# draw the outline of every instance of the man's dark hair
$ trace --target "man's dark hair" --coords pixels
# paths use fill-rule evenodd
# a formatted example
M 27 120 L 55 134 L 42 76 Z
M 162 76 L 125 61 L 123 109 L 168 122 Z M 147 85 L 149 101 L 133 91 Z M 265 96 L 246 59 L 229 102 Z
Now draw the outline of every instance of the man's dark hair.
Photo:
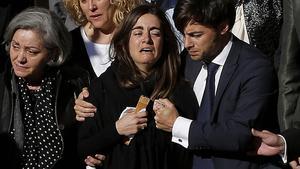
M 232 28 L 235 21 L 235 4 L 234 0 L 178 0 L 178 1 L 175 8 L 173 17 L 175 24 L 176 28 L 181 32 L 183 33 L 184 29 L 188 24 L 191 21 L 200 23 L 204 25 L 210 26 L 216 29 L 222 22 L 227 21 L 229 25 L 229 29 L 231 29 Z

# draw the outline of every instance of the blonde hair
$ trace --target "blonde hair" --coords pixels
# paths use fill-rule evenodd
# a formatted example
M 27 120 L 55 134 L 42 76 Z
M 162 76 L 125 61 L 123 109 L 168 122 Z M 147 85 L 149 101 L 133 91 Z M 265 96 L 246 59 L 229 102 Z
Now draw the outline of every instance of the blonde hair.
M 115 10 L 115 12 L 112 19 L 113 19 L 113 22 L 117 25 L 119 25 L 127 14 L 133 9 L 139 5 L 144 4 L 145 2 L 145 0 L 110 0 L 110 3 L 114 6 Z M 64 3 L 65 7 L 69 13 L 70 15 L 78 25 L 83 25 L 87 24 L 88 21 L 81 9 L 79 0 L 64 0 Z
M 117 7 L 114 9 L 116 9 L 114 14 L 113 21 L 116 25 L 119 25 L 131 10 L 140 5 L 146 2 L 143 0 L 113 0 L 113 4 Z

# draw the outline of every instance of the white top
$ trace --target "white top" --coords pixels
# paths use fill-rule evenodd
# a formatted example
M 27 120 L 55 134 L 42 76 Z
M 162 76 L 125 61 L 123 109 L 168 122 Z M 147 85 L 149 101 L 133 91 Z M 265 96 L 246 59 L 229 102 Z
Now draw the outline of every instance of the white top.
M 97 76 L 98 77 L 104 72 L 105 72 L 107 68 L 111 65 L 111 62 L 109 58 L 109 48 L 110 44 L 101 44 L 95 43 L 89 40 L 84 31 L 83 27 L 80 28 L 81 32 L 81 35 L 82 37 L 87 51 L 91 65 L 92 65 L 93 69 Z
M 186 148 L 187 148 L 189 144 L 188 139 L 189 135 L 189 131 L 192 120 L 179 116 L 175 121 L 172 130 L 172 142 L 178 143 Z M 226 60 L 227 58 L 232 45 L 232 37 L 231 39 L 223 49 L 221 52 L 212 62 L 219 65 L 218 69 L 215 75 L 215 93 L 216 93 L 221 74 L 223 68 Z M 201 103 L 205 87 L 207 75 L 207 68 L 204 64 L 194 84 L 194 92 L 197 98 L 199 106 Z
M 182 34 L 177 30 L 175 26 L 174 21 L 172 18 L 174 13 L 174 8 L 171 8 L 169 9 L 165 12 L 168 19 L 176 36 L 178 40 L 178 42 L 180 53 L 184 48 L 184 42 Z
M 237 37 L 245 42 L 249 44 L 249 38 L 246 27 L 244 14 L 243 9 L 243 4 L 242 4 L 236 8 L 236 13 L 235 24 L 234 24 L 232 29 L 231 32 Z

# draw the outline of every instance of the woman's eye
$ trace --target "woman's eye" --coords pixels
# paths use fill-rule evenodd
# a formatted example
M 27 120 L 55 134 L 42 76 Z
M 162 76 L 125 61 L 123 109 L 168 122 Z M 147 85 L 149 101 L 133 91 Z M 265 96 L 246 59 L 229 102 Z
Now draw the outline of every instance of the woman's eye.
M 33 50 L 27 50 L 27 53 L 31 55 L 35 55 L 39 53 L 39 51 Z
M 138 31 L 134 32 L 133 31 L 133 35 L 138 36 L 142 35 L 142 32 Z
M 191 37 L 193 37 L 197 38 L 202 36 L 202 33 L 195 33 L 191 35 L 193 36 Z
M 12 43 L 11 46 L 13 49 L 19 49 L 20 48 L 19 45 Z
M 161 36 L 161 34 L 160 30 L 152 30 L 151 29 L 150 34 L 156 36 Z

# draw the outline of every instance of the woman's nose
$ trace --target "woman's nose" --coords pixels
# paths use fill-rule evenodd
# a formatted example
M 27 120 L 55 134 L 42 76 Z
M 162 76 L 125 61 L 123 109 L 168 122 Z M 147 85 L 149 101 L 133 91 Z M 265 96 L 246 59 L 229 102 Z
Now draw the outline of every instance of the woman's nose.
M 25 63 L 27 59 L 26 56 L 26 52 L 22 50 L 18 53 L 17 57 L 17 61 L 20 63 Z
M 89 10 L 94 11 L 97 7 L 94 1 L 95 0 L 89 0 L 89 2 L 88 0 Z
M 150 33 L 144 33 L 143 36 L 143 42 L 147 43 L 152 42 L 151 36 Z

